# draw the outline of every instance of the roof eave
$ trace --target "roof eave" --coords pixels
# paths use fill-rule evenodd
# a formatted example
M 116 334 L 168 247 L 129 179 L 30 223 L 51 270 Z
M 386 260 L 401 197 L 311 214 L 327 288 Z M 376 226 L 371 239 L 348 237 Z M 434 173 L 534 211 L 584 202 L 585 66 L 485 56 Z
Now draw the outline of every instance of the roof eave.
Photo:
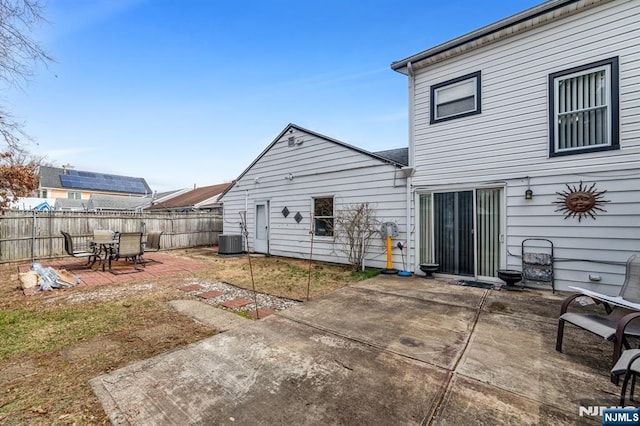
M 550 0 L 541 4 L 466 34 L 406 58 L 392 63 L 391 69 L 403 74 L 408 74 L 408 64 L 415 65 L 427 59 L 442 55 L 455 49 L 468 50 L 463 48 L 473 43 L 497 34 L 502 31 L 515 27 L 529 20 L 536 18 L 564 7 L 573 3 L 582 3 L 576 10 L 613 0 Z M 547 20 L 541 20 L 540 23 L 545 23 Z

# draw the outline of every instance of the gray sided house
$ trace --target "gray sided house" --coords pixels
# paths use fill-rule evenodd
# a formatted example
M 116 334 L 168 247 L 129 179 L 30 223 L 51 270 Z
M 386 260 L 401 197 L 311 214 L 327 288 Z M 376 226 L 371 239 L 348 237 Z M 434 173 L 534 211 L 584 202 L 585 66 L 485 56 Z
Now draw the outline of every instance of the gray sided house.
M 382 222 L 395 222 L 400 234 L 393 242 L 406 241 L 406 221 L 408 213 L 405 202 L 407 193 L 406 178 L 407 150 L 403 149 L 372 153 L 290 123 L 238 178 L 221 197 L 224 215 L 224 234 L 242 234 L 241 224 L 245 211 L 250 251 L 288 257 L 309 259 L 313 229 L 313 259 L 337 263 L 349 263 L 337 236 L 338 228 L 333 234 L 330 225 L 340 210 L 362 203 L 369 203 L 375 210 L 376 218 Z M 386 249 L 382 239 L 376 236 L 365 262 L 366 266 L 383 268 L 386 264 Z M 397 249 L 393 251 L 394 268 L 401 264 L 401 253 Z
M 114 195 L 108 195 L 92 194 L 88 200 L 57 198 L 55 204 L 55 210 L 66 211 L 114 212 L 119 211 L 138 212 L 151 203 L 151 197 L 133 197 Z
M 416 170 L 411 178 L 411 207 L 415 236 L 411 241 L 411 264 L 415 270 L 422 261 L 440 262 L 442 275 L 496 281 L 498 268 L 522 269 L 521 245 L 528 238 L 547 239 L 553 244 L 555 287 L 566 291 L 569 286 L 579 286 L 616 295 L 624 279 L 624 261 L 640 249 L 640 1 L 553 0 L 397 62 L 390 66 L 409 79 L 410 163 Z M 543 252 L 544 241 L 535 241 L 534 251 Z

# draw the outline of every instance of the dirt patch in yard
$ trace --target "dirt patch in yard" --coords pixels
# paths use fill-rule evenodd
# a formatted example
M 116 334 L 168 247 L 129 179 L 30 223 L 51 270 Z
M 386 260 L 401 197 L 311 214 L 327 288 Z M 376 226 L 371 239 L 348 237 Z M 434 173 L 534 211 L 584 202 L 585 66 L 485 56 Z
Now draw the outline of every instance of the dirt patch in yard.
M 273 257 L 252 257 L 253 283 L 247 257 L 221 257 L 208 248 L 168 252 L 173 257 L 189 257 L 208 266 L 197 272 L 141 280 L 132 273 L 130 281 L 117 284 L 89 285 L 40 293 L 27 297 L 21 292 L 17 264 L 0 264 L 0 371 L 8 373 L 0 376 L 0 424 L 110 424 L 87 381 L 101 374 L 200 340 L 219 332 L 173 310 L 166 302 L 179 299 L 203 300 L 196 291 L 185 289 L 191 286 L 201 286 L 204 291 L 215 291 L 221 282 L 250 290 L 254 285 L 258 292 L 287 299 L 306 300 L 308 283 L 310 298 L 316 298 L 367 276 L 352 274 L 349 269 L 339 265 L 312 263 L 310 283 L 308 261 Z M 287 308 L 285 302 L 274 309 Z M 269 297 L 260 298 L 267 306 Z

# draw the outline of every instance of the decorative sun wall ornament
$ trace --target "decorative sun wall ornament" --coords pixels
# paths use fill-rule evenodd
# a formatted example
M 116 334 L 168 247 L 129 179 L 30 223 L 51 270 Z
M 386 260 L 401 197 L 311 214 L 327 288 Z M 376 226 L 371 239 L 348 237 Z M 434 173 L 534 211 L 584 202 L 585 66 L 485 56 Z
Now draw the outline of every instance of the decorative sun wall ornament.
M 577 217 L 580 222 L 582 218 L 588 216 L 595 220 L 598 212 L 607 212 L 601 206 L 610 200 L 604 200 L 604 195 L 607 191 L 598 191 L 595 187 L 597 183 L 593 183 L 589 188 L 581 180 L 579 186 L 566 184 L 567 190 L 555 193 L 559 196 L 558 201 L 552 202 L 560 206 L 554 211 L 561 212 L 565 215 L 565 219 L 573 217 Z

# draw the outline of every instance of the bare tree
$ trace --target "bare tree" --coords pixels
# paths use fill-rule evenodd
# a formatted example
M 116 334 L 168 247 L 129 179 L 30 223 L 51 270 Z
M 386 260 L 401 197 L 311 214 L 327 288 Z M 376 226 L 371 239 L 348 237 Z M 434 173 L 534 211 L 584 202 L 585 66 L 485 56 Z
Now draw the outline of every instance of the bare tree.
M 0 0 L 0 78 L 6 86 L 19 85 L 33 75 L 34 66 L 38 63 L 48 64 L 52 59 L 30 35 L 35 25 L 43 21 L 43 8 L 39 0 Z M 10 113 L 0 105 L 0 209 L 4 209 L 9 202 L 28 195 L 38 187 L 37 168 L 41 159 L 28 153 L 27 144 L 34 142 L 24 131 L 21 123 L 16 122 Z
M 374 237 L 378 234 L 380 222 L 376 218 L 375 209 L 368 203 L 361 203 L 359 204 L 349 205 L 342 209 L 336 212 L 335 220 L 334 233 L 337 242 L 342 246 L 342 250 L 347 256 L 349 262 L 355 271 L 364 270 L 364 262 Z

